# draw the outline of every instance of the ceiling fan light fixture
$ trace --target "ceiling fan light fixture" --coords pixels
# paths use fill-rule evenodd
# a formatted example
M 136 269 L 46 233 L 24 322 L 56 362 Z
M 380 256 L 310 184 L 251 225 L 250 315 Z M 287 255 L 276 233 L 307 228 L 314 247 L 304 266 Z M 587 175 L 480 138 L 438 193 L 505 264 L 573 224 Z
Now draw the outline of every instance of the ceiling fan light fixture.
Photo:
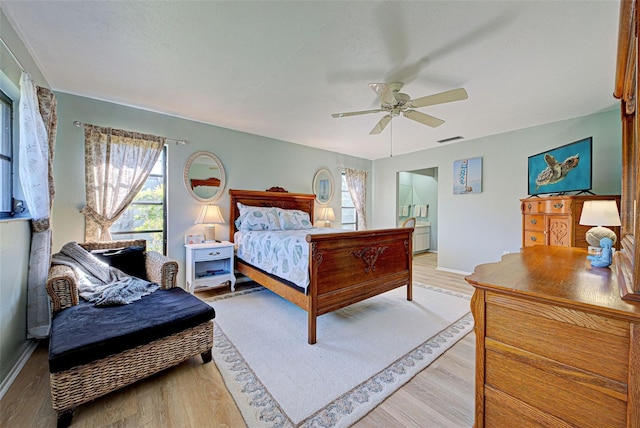
M 336 113 L 332 113 L 332 117 L 336 118 L 382 112 L 388 113 L 384 115 L 370 132 L 371 135 L 380 134 L 392 118 L 399 116 L 401 114 L 410 119 L 417 122 L 434 128 L 442 125 L 445 121 L 436 117 L 414 110 L 417 108 L 467 99 L 468 95 L 464 87 L 414 99 L 411 99 L 409 95 L 399 92 L 403 85 L 400 81 L 391 83 L 370 83 L 369 86 L 376 94 L 380 100 L 380 108 L 371 110 Z

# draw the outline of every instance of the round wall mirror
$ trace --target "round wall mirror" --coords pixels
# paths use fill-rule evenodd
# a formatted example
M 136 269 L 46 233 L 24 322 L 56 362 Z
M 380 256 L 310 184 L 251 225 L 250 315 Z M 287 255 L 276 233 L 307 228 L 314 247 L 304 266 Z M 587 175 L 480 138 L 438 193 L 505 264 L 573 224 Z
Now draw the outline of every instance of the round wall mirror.
M 189 193 L 197 200 L 201 202 L 212 202 L 219 198 L 222 194 L 225 186 L 225 172 L 222 163 L 214 154 L 204 151 L 199 151 L 190 156 L 185 165 L 184 172 L 184 183 Z
M 313 184 L 313 191 L 316 196 L 316 201 L 320 204 L 328 204 L 331 200 L 333 196 L 334 190 L 334 185 L 333 178 L 329 170 L 323 168 L 317 171 L 314 177 Z

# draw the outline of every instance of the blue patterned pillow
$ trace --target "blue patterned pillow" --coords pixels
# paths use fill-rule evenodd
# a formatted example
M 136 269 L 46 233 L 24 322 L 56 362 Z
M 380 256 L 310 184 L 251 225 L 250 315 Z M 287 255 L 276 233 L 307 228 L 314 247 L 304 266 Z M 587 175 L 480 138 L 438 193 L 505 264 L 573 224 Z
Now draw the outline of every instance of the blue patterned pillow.
M 257 207 L 244 205 L 238 202 L 237 204 L 240 214 L 239 218 L 236 221 L 236 227 L 241 231 L 281 230 L 280 222 L 275 207 Z
M 303 211 L 299 210 L 287 210 L 276 208 L 278 216 L 282 230 L 295 230 L 310 229 L 314 227 L 310 219 L 309 214 Z

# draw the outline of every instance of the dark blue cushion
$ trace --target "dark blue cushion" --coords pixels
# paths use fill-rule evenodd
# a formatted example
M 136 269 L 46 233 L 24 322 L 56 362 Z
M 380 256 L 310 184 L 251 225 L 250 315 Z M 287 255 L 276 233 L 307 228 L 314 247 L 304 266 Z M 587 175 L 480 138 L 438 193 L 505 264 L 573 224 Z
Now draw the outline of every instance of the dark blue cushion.
M 51 373 L 63 371 L 79 365 L 88 363 L 190 328 L 214 318 L 216 313 L 212 307 L 180 288 L 175 287 L 167 290 L 158 290 L 128 305 L 104 307 L 97 307 L 86 301 L 56 313 L 52 320 L 49 349 L 49 368 Z
M 90 251 L 94 256 L 105 263 L 116 268 L 129 275 L 147 280 L 145 261 L 145 248 L 142 246 L 132 246 L 124 248 L 103 250 L 96 250 Z

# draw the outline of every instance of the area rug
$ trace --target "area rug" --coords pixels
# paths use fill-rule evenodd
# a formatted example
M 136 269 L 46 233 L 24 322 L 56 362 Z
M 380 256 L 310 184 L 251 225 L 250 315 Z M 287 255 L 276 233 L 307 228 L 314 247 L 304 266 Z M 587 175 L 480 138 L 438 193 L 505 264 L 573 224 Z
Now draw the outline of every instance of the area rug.
M 414 282 L 413 301 L 406 301 L 406 288 L 400 288 L 317 318 L 317 344 L 307 345 L 307 314 L 303 310 L 262 287 L 207 301 L 216 309 L 213 356 L 227 386 L 249 427 L 348 427 L 365 415 L 471 331 L 473 325 L 468 296 Z

